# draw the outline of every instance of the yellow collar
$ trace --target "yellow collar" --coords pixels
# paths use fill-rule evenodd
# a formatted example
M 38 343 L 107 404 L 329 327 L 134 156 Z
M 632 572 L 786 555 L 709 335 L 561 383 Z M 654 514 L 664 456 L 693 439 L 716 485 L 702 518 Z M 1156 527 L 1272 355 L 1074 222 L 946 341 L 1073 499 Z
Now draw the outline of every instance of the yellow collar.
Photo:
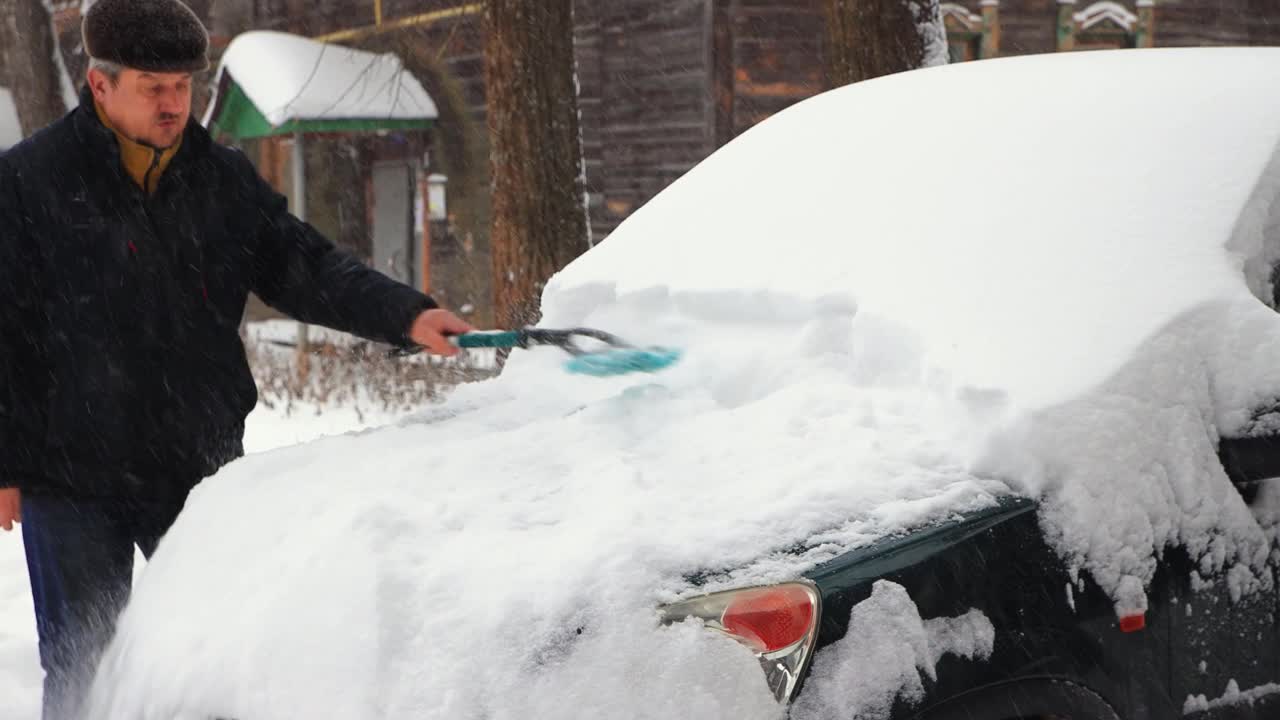
M 95 101 L 95 109 L 101 122 L 116 135 L 120 149 L 122 163 L 127 172 L 139 187 L 144 189 L 148 195 L 154 194 L 160 179 L 180 147 L 182 140 L 181 135 L 174 145 L 161 151 L 133 140 L 116 130 L 101 107 Z

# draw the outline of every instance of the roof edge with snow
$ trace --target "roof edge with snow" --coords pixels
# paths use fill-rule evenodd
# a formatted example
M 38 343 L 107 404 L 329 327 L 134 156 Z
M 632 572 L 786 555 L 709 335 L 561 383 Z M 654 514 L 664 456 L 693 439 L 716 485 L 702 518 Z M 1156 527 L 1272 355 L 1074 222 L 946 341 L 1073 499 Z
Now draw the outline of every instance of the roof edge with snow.
M 360 132 L 427 129 L 439 115 L 434 102 L 417 79 L 394 53 L 375 53 L 320 42 L 290 34 L 268 31 L 254 31 L 237 36 L 229 45 L 218 70 L 215 97 L 203 122 L 212 132 L 242 139 L 307 132 Z

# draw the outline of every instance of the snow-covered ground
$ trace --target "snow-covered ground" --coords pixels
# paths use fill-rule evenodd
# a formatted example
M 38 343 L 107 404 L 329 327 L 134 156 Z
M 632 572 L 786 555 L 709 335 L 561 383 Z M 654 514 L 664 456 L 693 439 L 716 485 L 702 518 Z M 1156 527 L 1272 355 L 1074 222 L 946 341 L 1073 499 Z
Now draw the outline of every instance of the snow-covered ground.
M 20 532 L 16 531 L 12 533 L 0 534 L 0 697 L 5 698 L 5 715 L 16 720 L 39 720 L 42 673 L 37 652 L 35 622 Z
M 4 699 L 4 720 L 39 720 L 40 714 L 41 680 L 33 610 L 20 530 L 0 534 L 0 697 Z M 399 418 L 394 414 L 359 414 L 347 407 L 327 408 L 317 414 L 315 407 L 298 407 L 289 416 L 260 407 L 248 417 L 245 440 L 247 453 L 260 452 L 325 436 L 360 430 L 392 423 Z M 135 579 L 144 570 L 145 562 L 139 553 L 135 568 Z

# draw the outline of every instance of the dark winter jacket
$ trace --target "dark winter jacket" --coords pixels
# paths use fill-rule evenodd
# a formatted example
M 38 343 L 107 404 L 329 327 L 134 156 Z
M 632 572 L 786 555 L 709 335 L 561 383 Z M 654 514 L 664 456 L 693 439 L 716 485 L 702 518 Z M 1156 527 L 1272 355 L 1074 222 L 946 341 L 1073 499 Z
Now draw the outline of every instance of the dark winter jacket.
M 341 251 L 287 211 L 286 200 L 270 188 L 241 153 L 215 144 L 203 128 L 191 122 L 178 151 L 150 198 L 123 171 L 115 135 L 99 121 L 87 92 L 79 108 L 0 157 L 0 487 L 75 495 L 161 495 L 184 491 L 242 453 L 243 420 L 256 403 L 256 391 L 238 331 L 249 291 L 293 317 L 391 344 L 404 344 L 412 318 L 435 304 L 426 296 L 371 269 Z

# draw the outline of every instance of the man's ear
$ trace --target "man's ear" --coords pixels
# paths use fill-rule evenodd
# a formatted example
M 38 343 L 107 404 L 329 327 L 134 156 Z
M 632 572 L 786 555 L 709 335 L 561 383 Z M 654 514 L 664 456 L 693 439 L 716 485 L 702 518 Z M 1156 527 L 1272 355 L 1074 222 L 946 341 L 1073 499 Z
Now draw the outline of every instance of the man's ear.
M 95 68 L 90 68 L 87 74 L 87 81 L 95 99 L 100 103 L 103 101 L 106 91 L 106 86 L 110 81 L 106 74 Z

